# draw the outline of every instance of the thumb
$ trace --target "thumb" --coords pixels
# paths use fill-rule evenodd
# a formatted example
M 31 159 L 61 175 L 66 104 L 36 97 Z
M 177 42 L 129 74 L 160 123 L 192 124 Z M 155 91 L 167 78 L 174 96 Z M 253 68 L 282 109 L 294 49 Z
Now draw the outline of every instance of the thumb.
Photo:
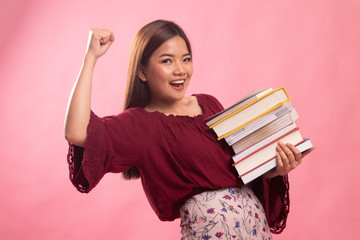
M 100 39 L 100 45 L 104 45 L 111 44 L 114 42 L 115 38 L 113 33 L 111 32 L 109 36 L 104 37 Z

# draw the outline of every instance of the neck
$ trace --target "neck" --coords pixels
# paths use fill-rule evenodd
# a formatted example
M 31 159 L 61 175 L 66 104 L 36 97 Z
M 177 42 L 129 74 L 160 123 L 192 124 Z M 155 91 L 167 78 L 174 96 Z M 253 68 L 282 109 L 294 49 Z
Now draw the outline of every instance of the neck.
M 146 110 L 151 112 L 156 111 L 163 113 L 166 115 L 171 115 L 169 114 L 178 115 L 184 115 L 186 107 L 188 101 L 187 98 L 183 98 L 180 100 L 171 102 L 157 101 L 152 101 L 149 105 L 145 107 Z
M 148 106 L 145 107 L 145 110 L 152 112 L 157 111 L 162 113 L 166 115 L 189 116 L 192 117 L 202 114 L 202 110 L 195 96 L 191 96 L 193 97 L 186 97 L 174 102 L 168 103 L 170 102 L 160 102 L 159 104 L 155 104 L 155 102 L 151 102 Z

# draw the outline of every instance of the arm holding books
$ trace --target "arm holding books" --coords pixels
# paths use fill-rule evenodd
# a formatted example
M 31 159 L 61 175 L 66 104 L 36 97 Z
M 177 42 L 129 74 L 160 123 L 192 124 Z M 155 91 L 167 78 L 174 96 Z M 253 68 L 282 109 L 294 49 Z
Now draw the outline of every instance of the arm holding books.
M 91 94 L 93 71 L 98 58 L 105 54 L 115 39 L 113 33 L 106 29 L 96 29 L 92 28 L 89 37 L 88 47 L 79 76 L 74 86 L 69 100 L 68 107 L 65 119 L 64 133 L 67 141 L 82 147 L 85 145 L 86 131 L 90 118 Z
M 269 171 L 263 175 L 263 178 L 269 179 L 278 176 L 283 176 L 287 175 L 290 171 L 294 170 L 297 166 L 301 164 L 302 160 L 302 158 L 306 156 L 308 154 L 316 148 L 314 147 L 302 153 L 293 145 L 288 143 L 286 144 L 285 145 L 282 141 L 278 142 L 278 146 L 276 148 L 277 153 L 276 157 L 277 167 Z

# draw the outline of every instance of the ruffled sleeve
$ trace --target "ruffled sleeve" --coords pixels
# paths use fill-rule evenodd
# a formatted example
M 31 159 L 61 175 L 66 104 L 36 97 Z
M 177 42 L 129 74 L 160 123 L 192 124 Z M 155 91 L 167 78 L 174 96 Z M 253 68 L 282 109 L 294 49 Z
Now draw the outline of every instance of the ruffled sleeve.
M 267 179 L 259 178 L 253 181 L 251 185 L 252 189 L 259 199 L 263 206 L 265 211 L 270 228 L 271 232 L 275 234 L 278 234 L 282 232 L 286 226 L 287 217 L 289 212 L 289 206 L 290 202 L 289 197 L 289 186 L 288 175 L 284 176 L 279 176 L 271 179 Z
M 67 156 L 69 167 L 70 180 L 77 190 L 86 194 L 95 187 L 106 173 L 111 172 L 122 172 L 133 166 L 137 166 L 139 160 L 141 151 L 131 151 L 137 147 L 141 147 L 141 141 L 136 137 L 139 128 L 140 135 L 145 134 L 144 129 L 135 126 L 134 115 L 132 118 L 132 113 L 126 112 L 117 116 L 111 116 L 103 118 L 99 118 L 95 113 L 91 111 L 90 120 L 87 129 L 87 135 L 84 148 L 69 143 L 69 148 Z

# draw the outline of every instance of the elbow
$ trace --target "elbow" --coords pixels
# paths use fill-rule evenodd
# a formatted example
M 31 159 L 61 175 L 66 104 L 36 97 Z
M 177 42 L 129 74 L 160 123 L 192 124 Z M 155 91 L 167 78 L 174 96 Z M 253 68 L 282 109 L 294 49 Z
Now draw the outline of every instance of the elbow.
M 73 137 L 69 134 L 65 132 L 64 136 L 67 142 L 68 141 L 70 143 L 74 142 L 73 141 Z
M 74 134 L 70 132 L 65 130 L 64 132 L 64 136 L 66 140 L 67 142 L 68 140 L 68 142 L 80 147 L 84 147 L 85 146 L 85 142 L 86 136 L 81 136 L 78 134 Z

